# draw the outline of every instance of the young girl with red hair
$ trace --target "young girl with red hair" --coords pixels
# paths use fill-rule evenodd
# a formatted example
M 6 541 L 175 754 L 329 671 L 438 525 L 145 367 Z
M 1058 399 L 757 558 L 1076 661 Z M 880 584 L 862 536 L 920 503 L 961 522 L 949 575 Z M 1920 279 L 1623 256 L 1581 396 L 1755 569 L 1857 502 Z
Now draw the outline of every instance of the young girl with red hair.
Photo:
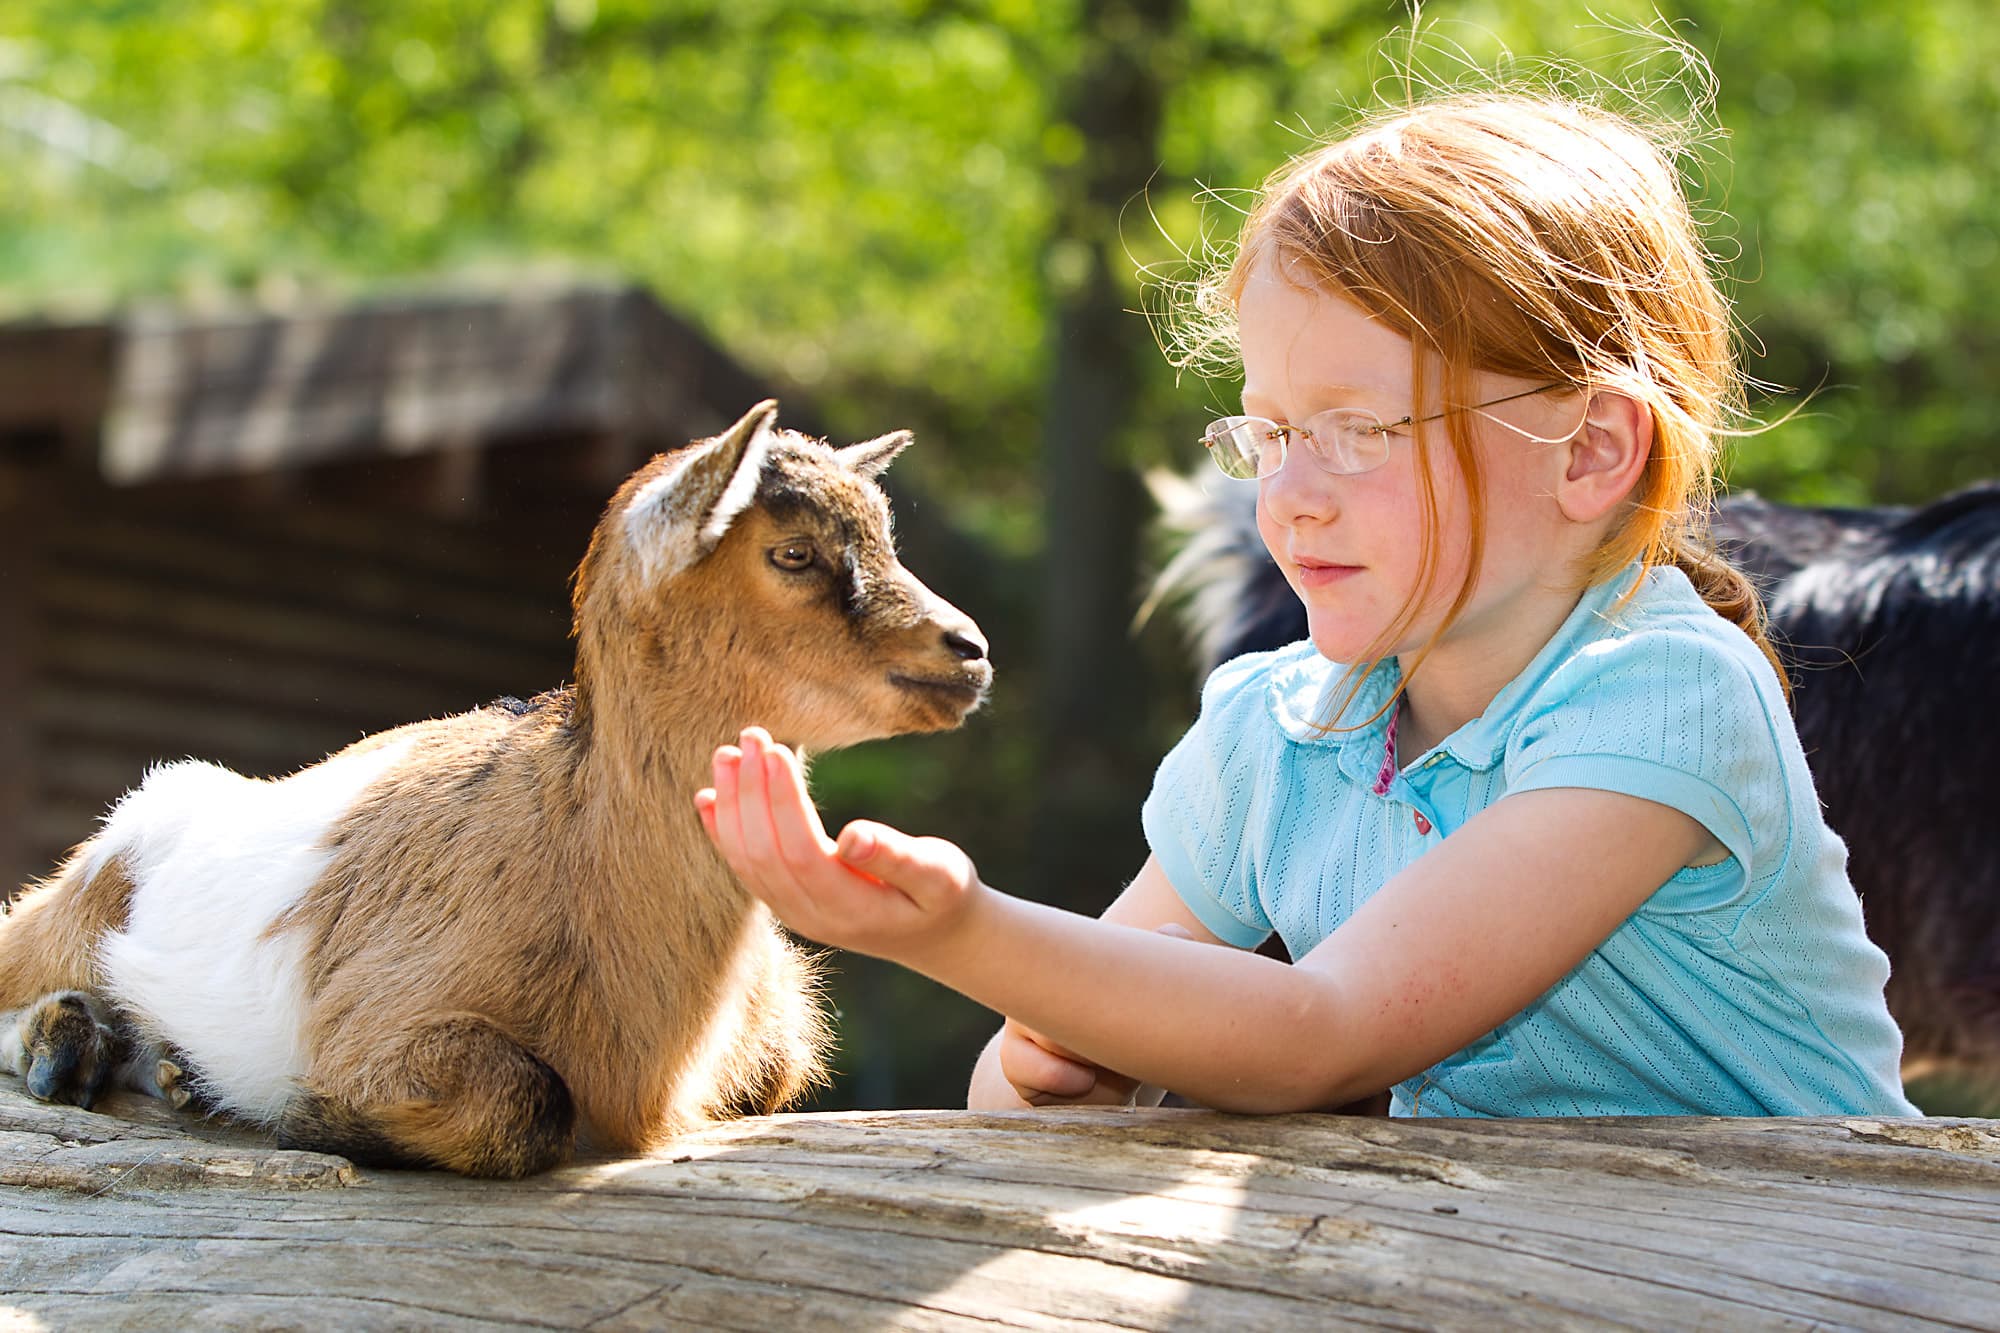
M 1141 818 L 1153 855 L 1100 921 L 992 890 L 956 846 L 860 821 L 829 840 L 807 799 L 797 758 L 756 730 L 716 754 L 713 787 L 696 798 L 713 839 L 746 885 L 800 934 L 911 966 L 1008 1016 L 972 1077 L 974 1107 L 1153 1099 L 1163 1087 L 1212 1108 L 1261 1113 L 1325 1107 L 1390 1088 L 1393 1113 L 1430 1115 L 1915 1114 L 1899 1083 L 1900 1036 L 1883 1002 L 1887 960 L 1868 940 L 1840 841 L 1824 824 L 1750 584 L 1701 540 L 1715 454 L 1742 396 L 1728 314 L 1667 155 L 1631 120 L 1553 95 L 1498 93 L 1442 99 L 1384 116 L 1274 176 L 1201 308 L 1221 317 L 1244 369 L 1243 413 L 1213 422 L 1203 440 L 1224 473 L 1257 481 L 1259 531 L 1308 612 L 1309 641 L 1226 663 L 1206 682 L 1199 719 L 1163 762 Z M 1275 931 L 1295 963 L 1251 952 Z

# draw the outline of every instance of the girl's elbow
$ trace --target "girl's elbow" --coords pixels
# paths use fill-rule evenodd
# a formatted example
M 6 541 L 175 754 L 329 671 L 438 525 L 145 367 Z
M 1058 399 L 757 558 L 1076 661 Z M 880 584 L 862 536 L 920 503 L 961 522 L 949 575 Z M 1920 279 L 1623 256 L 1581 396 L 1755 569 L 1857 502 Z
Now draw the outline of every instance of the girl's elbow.
M 1271 1071 L 1264 1077 L 1239 1079 L 1214 1097 L 1202 1100 L 1212 1109 L 1246 1115 L 1275 1115 L 1329 1110 L 1369 1094 L 1373 1089 L 1361 1087 L 1357 1072 L 1324 1065 L 1295 1065 Z
M 1247 1087 L 1225 1090 L 1219 1095 L 1201 1100 L 1211 1109 L 1237 1115 L 1270 1116 L 1326 1110 L 1340 1104 L 1339 1099 L 1331 1098 L 1295 1087 L 1277 1087 L 1257 1088 Z
M 1239 1115 L 1265 1116 L 1298 1113 L 1321 1109 L 1323 1104 L 1309 1097 L 1300 1096 L 1290 1090 L 1272 1089 L 1244 1089 L 1240 1093 L 1232 1092 L 1210 1100 L 1208 1104 L 1211 1109 Z
M 1324 1110 L 1351 1101 L 1367 1092 L 1354 1090 L 1364 1071 L 1352 1067 L 1353 1025 L 1342 1020 L 1350 1010 L 1332 979 L 1300 970 L 1294 974 L 1297 981 L 1306 983 L 1292 999 L 1292 1010 L 1281 1030 L 1288 1034 L 1287 1050 L 1275 1052 L 1274 1066 L 1254 1114 L 1278 1114 Z M 1301 1052 L 1312 1052 L 1315 1058 L 1300 1059 Z
M 1270 1115 L 1326 1110 L 1365 1095 L 1372 1090 L 1358 1087 L 1365 1075 L 1345 1053 L 1352 1046 L 1347 1024 L 1341 1020 L 1349 1008 L 1331 979 L 1303 969 L 1287 968 L 1282 974 L 1283 984 L 1263 1010 L 1259 1028 L 1265 1038 L 1238 1044 L 1233 1067 L 1216 1068 L 1221 1086 L 1187 1093 L 1206 1107 L 1237 1114 Z

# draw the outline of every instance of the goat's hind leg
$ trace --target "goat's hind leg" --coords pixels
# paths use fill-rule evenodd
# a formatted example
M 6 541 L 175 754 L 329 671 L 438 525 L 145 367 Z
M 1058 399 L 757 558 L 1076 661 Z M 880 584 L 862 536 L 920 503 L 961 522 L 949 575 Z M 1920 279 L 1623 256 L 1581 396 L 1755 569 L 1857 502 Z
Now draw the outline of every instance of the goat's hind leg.
M 470 1176 L 517 1178 L 546 1170 L 566 1160 L 575 1146 L 576 1114 L 567 1084 L 553 1068 L 480 1015 L 455 1014 L 439 1017 L 373 1044 L 359 1066 L 316 1070 L 282 1112 L 276 1131 L 281 1146 L 340 1154 L 365 1165 L 446 1169 Z

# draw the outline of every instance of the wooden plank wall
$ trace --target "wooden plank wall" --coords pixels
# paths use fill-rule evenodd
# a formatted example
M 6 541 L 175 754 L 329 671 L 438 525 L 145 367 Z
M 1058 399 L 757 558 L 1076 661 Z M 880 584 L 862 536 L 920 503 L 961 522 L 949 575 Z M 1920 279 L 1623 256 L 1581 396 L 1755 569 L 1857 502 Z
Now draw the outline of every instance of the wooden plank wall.
M 34 575 L 30 565 L 38 527 L 36 507 L 29 502 L 29 470 L 0 461 L 0 893 L 6 893 L 34 871 L 38 855 L 27 845 L 26 828 L 33 799 L 32 734 L 25 704 L 32 692 L 33 628 L 29 597 Z
M 600 500 L 550 500 L 519 513 L 469 522 L 280 490 L 259 505 L 159 489 L 114 490 L 69 474 L 35 497 L 41 523 L 22 617 L 30 627 L 36 680 L 25 705 L 32 786 L 17 838 L 33 873 L 44 873 L 152 763 L 190 756 L 216 761 L 253 776 L 282 776 L 385 726 L 463 710 L 507 693 L 525 697 L 570 679 L 567 579 L 584 548 Z

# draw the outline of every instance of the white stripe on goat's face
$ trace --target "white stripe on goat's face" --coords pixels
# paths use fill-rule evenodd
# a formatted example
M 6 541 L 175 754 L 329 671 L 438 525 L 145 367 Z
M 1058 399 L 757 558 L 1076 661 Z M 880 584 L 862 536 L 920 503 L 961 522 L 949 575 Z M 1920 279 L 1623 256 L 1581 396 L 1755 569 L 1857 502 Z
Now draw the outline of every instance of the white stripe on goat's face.
M 739 724 L 758 723 L 796 744 L 823 749 L 892 734 L 953 728 L 981 701 L 992 677 L 984 640 L 972 620 L 930 591 L 902 565 L 895 552 L 889 503 L 874 479 L 911 441 L 903 431 L 839 449 L 774 425 L 775 404 L 764 403 L 722 434 L 662 460 L 633 479 L 620 513 L 622 608 L 638 640 L 662 645 L 704 643 L 701 669 L 716 676 L 718 707 L 740 698 L 747 713 Z M 610 571 L 588 560 L 577 592 L 581 599 Z

